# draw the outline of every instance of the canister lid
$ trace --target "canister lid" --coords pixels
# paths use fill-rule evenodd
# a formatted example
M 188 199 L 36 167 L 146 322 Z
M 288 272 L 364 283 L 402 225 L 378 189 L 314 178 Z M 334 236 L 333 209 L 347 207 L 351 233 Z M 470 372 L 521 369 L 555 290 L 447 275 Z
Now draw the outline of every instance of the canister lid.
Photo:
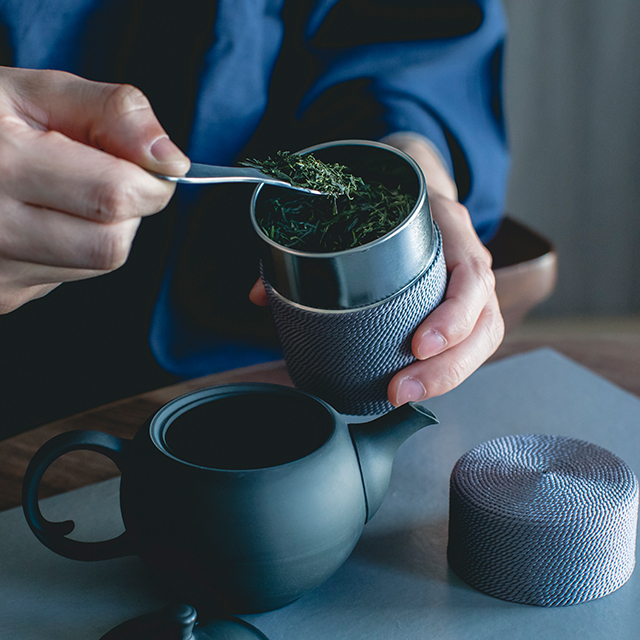
M 484 443 L 462 456 L 453 469 L 450 483 L 449 564 L 456 574 L 472 586 L 492 596 L 514 602 L 544 606 L 558 606 L 576 604 L 606 595 L 623 585 L 634 569 L 638 504 L 638 482 L 630 468 L 618 457 L 597 445 L 568 437 L 536 434 L 508 436 Z
M 238 618 L 230 616 L 221 616 L 201 621 L 197 620 L 197 614 L 195 609 L 188 604 L 171 605 L 160 611 L 144 615 L 125 622 L 113 629 L 101 638 L 101 640 L 207 640 L 212 639 L 223 640 L 269 640 L 266 636 L 252 625 Z

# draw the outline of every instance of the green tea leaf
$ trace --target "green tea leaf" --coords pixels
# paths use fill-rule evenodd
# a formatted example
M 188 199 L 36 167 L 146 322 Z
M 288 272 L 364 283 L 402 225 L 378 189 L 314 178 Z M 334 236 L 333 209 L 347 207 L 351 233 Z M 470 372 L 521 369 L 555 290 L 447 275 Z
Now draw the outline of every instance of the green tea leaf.
M 239 163 L 242 165 L 255 168 L 276 178 L 289 182 L 293 185 L 317 190 L 328 195 L 353 197 L 353 193 L 363 184 L 362 179 L 345 172 L 346 167 L 338 164 L 329 164 L 319 161 L 311 154 L 302 155 L 284 151 L 278 151 L 274 159 L 270 157 L 265 160 L 249 159 Z

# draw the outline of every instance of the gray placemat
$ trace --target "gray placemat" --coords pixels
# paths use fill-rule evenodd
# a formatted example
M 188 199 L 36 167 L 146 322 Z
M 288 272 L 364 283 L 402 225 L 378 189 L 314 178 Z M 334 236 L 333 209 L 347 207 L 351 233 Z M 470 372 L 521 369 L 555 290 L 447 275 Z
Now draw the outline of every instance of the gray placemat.
M 449 476 L 455 462 L 465 452 L 486 440 L 515 433 L 549 433 L 580 438 L 605 447 L 625 460 L 637 475 L 640 470 L 640 400 L 551 350 L 544 349 L 486 365 L 454 391 L 426 403 L 442 421 L 440 425 L 423 430 L 402 446 L 396 458 L 390 491 L 379 512 L 365 528 L 362 539 L 346 564 L 319 589 L 280 611 L 245 617 L 273 640 L 403 640 L 435 638 L 439 640 L 493 640 L 503 638 L 526 640 L 566 639 L 595 640 L 637 640 L 640 623 L 640 582 L 637 571 L 622 588 L 603 598 L 571 607 L 548 609 L 504 602 L 476 591 L 457 578 L 448 567 L 446 559 Z M 4 640 L 96 640 L 116 623 L 166 604 L 156 594 L 135 557 L 93 564 L 62 559 L 40 545 L 29 531 L 19 509 L 0 514 L 0 637 Z M 117 515 L 117 481 L 111 481 L 44 501 L 43 510 L 50 519 L 72 517 L 84 526 L 86 538 L 120 526 Z

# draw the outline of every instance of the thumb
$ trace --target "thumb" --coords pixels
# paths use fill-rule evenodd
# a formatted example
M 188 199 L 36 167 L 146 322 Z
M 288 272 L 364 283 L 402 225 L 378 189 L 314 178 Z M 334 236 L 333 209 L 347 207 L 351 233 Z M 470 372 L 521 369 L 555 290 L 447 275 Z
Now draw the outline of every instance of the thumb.
M 25 87 L 20 91 L 23 110 L 28 108 L 30 117 L 46 129 L 58 131 L 73 139 L 135 163 L 148 170 L 169 175 L 182 175 L 188 171 L 191 162 L 171 140 L 158 121 L 148 99 L 143 92 L 133 86 L 93 82 L 65 72 L 14 70 L 28 75 L 18 78 Z
M 249 296 L 251 302 L 258 306 L 267 306 L 269 303 L 266 291 L 263 284 L 261 279 L 258 279 L 250 291 Z

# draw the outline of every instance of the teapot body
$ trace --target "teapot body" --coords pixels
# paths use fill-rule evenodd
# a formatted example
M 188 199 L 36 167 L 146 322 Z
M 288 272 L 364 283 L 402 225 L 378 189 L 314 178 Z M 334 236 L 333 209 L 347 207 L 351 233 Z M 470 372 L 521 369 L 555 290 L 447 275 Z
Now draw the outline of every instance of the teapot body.
M 228 610 L 247 613 L 270 610 L 286 605 L 323 582 L 339 568 L 354 548 L 366 519 L 365 499 L 359 466 L 346 423 L 327 406 L 326 411 L 327 438 L 320 446 L 306 455 L 275 466 L 247 469 L 220 469 L 192 463 L 173 455 L 163 436 L 168 423 L 156 414 L 139 432 L 131 445 L 130 462 L 123 471 L 121 483 L 121 505 L 123 520 L 135 551 L 152 571 L 178 590 L 182 598 L 199 606 L 210 606 L 212 601 L 222 602 Z M 302 431 L 310 425 L 301 424 L 297 426 Z
M 74 431 L 56 435 L 36 452 L 26 472 L 23 489 L 23 507 L 28 524 L 38 539 L 58 554 L 77 560 L 102 560 L 136 554 L 183 600 L 209 612 L 223 605 L 227 611 L 250 613 L 271 610 L 292 602 L 330 577 L 345 561 L 357 543 L 364 525 L 381 504 L 388 485 L 394 454 L 400 444 L 419 429 L 438 420 L 426 409 L 412 402 L 367 423 L 348 425 L 325 401 L 292 388 L 260 383 L 243 383 L 196 390 L 169 402 L 145 423 L 131 442 L 97 431 Z M 60 455 L 81 448 L 108 455 L 121 470 L 120 503 L 125 532 L 114 539 L 88 543 L 67 538 L 75 526 L 72 521 L 50 522 L 41 513 L 38 501 L 39 484 L 46 470 Z

